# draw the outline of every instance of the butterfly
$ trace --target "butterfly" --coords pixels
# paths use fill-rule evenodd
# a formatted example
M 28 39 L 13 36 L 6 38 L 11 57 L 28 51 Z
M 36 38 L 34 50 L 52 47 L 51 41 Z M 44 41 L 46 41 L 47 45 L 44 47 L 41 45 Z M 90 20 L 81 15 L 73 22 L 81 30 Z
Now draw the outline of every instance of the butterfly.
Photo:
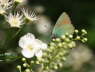
M 65 12 L 64 11 L 58 19 L 56 23 L 52 32 L 52 38 L 58 37 L 62 37 L 60 36 L 67 34 L 65 33 L 72 34 L 73 34 L 75 28 L 74 27 L 71 22 L 69 15 Z

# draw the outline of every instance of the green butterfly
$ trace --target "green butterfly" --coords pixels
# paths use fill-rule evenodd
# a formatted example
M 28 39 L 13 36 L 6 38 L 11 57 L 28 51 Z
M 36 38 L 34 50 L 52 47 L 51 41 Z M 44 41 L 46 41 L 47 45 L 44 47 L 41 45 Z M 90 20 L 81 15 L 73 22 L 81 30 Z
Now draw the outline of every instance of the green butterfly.
M 72 34 L 73 34 L 75 28 L 74 27 L 71 23 L 71 22 L 70 18 L 66 12 L 63 12 L 62 14 L 57 21 L 55 25 L 52 33 L 52 37 L 62 37 L 60 36 L 67 34 L 65 33 Z

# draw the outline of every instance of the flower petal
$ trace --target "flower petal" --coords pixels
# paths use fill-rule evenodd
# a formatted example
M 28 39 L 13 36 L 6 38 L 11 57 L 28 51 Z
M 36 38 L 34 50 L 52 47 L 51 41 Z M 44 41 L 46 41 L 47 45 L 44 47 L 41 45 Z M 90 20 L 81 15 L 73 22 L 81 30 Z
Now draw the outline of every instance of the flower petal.
M 39 57 L 38 58 L 42 57 L 42 51 L 40 50 L 41 51 L 37 51 L 35 54 L 35 56 Z
M 27 34 L 21 37 L 19 41 L 19 46 L 22 48 L 26 48 L 28 46 L 26 45 L 33 44 L 35 37 L 33 34 L 29 33 L 27 33 Z
M 43 42 L 40 40 L 36 39 L 36 41 L 39 45 L 39 48 L 44 50 L 47 49 L 47 44 Z
M 29 50 L 25 49 L 23 49 L 22 52 L 23 56 L 27 58 L 30 58 L 34 56 L 34 51 Z

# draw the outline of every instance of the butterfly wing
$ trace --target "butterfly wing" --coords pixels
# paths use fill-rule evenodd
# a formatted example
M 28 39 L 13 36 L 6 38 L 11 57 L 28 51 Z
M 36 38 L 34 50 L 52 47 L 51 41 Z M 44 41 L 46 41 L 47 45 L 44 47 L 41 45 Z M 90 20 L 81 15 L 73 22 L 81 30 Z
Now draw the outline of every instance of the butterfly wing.
M 74 27 L 71 23 L 70 17 L 69 17 L 67 13 L 63 12 L 62 14 L 57 21 L 53 30 L 52 35 L 54 37 L 59 37 L 66 34 L 67 33 L 72 34 L 74 31 Z

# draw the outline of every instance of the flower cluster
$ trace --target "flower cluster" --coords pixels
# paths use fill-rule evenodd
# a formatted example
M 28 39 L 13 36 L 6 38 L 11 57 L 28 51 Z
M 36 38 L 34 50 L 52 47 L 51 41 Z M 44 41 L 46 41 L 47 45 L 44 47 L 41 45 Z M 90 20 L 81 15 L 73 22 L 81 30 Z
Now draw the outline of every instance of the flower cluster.
M 76 29 L 74 34 L 70 34 L 66 33 L 66 35 L 62 35 L 60 38 L 56 38 L 52 39 L 52 40 L 49 45 L 49 47 L 46 52 L 45 51 L 43 57 L 40 61 L 39 59 L 39 63 L 42 63 L 44 66 L 44 70 L 52 70 L 57 69 L 63 66 L 63 64 L 66 59 L 66 58 L 70 52 L 71 49 L 76 47 L 76 41 L 80 41 L 84 43 L 85 42 L 87 41 L 87 38 L 85 37 L 87 33 L 88 32 L 84 29 L 82 29 L 81 32 L 77 30 Z
M 12 8 L 10 9 L 14 8 L 15 2 L 22 3 L 27 1 L 25 0 L 0 0 L 0 14 L 4 15 L 6 21 L 9 23 L 10 27 L 15 27 L 20 28 L 21 26 L 22 25 L 26 23 L 28 23 L 24 20 L 26 19 L 32 22 L 36 20 L 38 20 L 38 18 L 35 13 L 34 11 L 30 11 L 26 8 L 22 8 L 20 9 L 21 11 L 22 12 L 18 11 L 20 12 L 16 11 L 18 12 L 14 12 L 14 14 L 11 12 L 9 12 L 10 8 Z M 15 9 L 17 6 L 16 4 Z
M 66 61 L 66 57 L 69 55 L 71 49 L 76 47 L 76 41 L 80 40 L 79 41 L 82 41 L 83 43 L 87 41 L 87 38 L 85 37 L 87 33 L 85 29 L 82 29 L 80 33 L 78 30 L 75 30 L 75 33 L 71 35 L 71 34 L 69 35 L 69 34 L 63 35 L 60 38 L 54 38 L 54 39 L 52 39 L 52 41 L 49 43 L 48 48 L 47 47 L 46 44 L 43 43 L 39 41 L 39 42 L 37 42 L 38 40 L 36 41 L 37 42 L 37 44 L 35 43 L 35 37 L 32 34 L 30 35 L 30 33 L 26 34 L 25 36 L 21 37 L 20 41 L 19 41 L 19 45 L 20 47 L 24 48 L 22 49 L 22 53 L 26 58 L 22 58 L 22 60 L 24 63 L 23 63 L 23 66 L 20 65 L 17 66 L 18 69 L 20 70 L 22 67 L 25 67 L 25 70 L 27 72 L 27 69 L 29 72 L 32 72 L 33 70 L 32 68 L 28 68 L 31 67 L 32 65 L 39 64 L 41 65 L 41 70 L 42 70 L 42 72 L 44 72 L 44 71 L 56 70 L 56 69 L 63 67 L 63 63 L 64 63 L 64 61 Z M 34 55 L 38 57 L 39 55 L 38 56 L 36 55 L 36 52 L 38 52 L 38 50 L 37 49 L 42 49 L 43 50 L 44 47 L 46 50 L 43 51 L 43 55 L 41 56 L 41 58 L 35 60 L 31 60 L 29 62 L 27 62 L 27 59 L 26 59 L 28 56 L 27 56 L 30 53 L 30 56 L 33 57 Z M 27 53 L 27 55 L 26 54 L 24 54 L 23 49 L 25 49 L 26 53 Z M 30 50 L 31 52 L 27 52 L 27 50 Z M 37 46 L 37 49 L 33 49 L 36 48 L 35 46 Z M 41 43 L 40 46 L 39 45 L 38 43 Z M 40 50 L 39 50 L 39 53 L 38 54 L 40 54 Z M 33 52 L 33 50 L 36 50 Z M 23 41 L 21 41 L 22 39 Z M 19 68 L 18 66 L 20 66 Z M 35 46 L 32 46 L 35 45 Z M 79 35 L 79 34 L 81 34 Z M 31 40 L 31 39 L 33 39 Z M 31 48 L 33 48 L 31 49 Z M 23 39 L 24 39 L 24 40 Z M 31 41 L 31 42 L 30 41 Z M 25 55 L 26 55 L 26 56 Z

